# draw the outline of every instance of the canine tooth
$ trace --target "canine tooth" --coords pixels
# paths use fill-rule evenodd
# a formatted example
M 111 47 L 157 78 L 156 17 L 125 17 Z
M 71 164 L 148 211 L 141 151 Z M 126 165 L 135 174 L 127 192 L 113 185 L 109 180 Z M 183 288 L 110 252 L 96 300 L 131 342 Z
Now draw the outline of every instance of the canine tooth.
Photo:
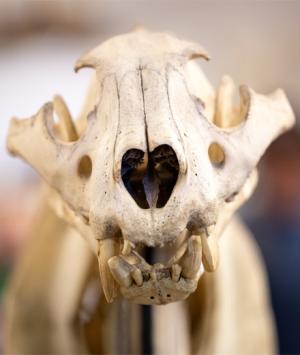
M 172 281 L 174 282 L 178 282 L 179 280 L 182 269 L 182 267 L 181 266 L 177 264 L 173 264 L 171 268 L 171 273 Z
M 183 277 L 187 278 L 192 279 L 196 276 L 199 271 L 201 264 L 202 260 L 202 252 L 201 237 L 196 235 L 194 235 L 189 238 L 187 249 L 182 258 L 180 259 L 179 263 L 182 268 L 182 272 L 181 273 Z
M 142 273 L 140 269 L 136 267 L 133 267 L 135 268 L 131 271 L 131 275 L 135 282 L 138 286 L 142 286 L 143 282 L 143 278 Z
M 206 235 L 209 233 L 203 233 L 202 235 L 201 233 L 201 238 L 203 254 L 203 264 L 206 271 L 211 272 L 215 271 L 217 268 L 219 260 L 219 247 L 218 242 L 216 238 L 213 234 L 211 235 Z
M 184 242 L 170 259 L 167 264 L 168 266 L 172 266 L 172 265 L 177 263 L 183 256 L 186 251 L 188 244 L 186 241 L 185 244 Z
M 132 250 L 132 246 L 130 242 L 128 241 L 130 240 L 125 239 L 124 242 L 122 250 L 122 254 L 124 255 L 128 255 L 130 254 Z
M 132 284 L 133 279 L 132 281 L 131 272 L 133 267 L 123 259 L 122 258 L 118 256 L 114 256 L 108 260 L 108 264 L 113 277 L 121 286 L 128 287 Z
M 100 276 L 102 288 L 106 299 L 108 303 L 111 303 L 116 296 L 117 289 L 117 285 L 111 274 L 108 263 L 109 259 L 116 255 L 117 251 L 118 244 L 115 240 L 108 238 L 109 239 L 100 240 L 99 243 L 98 260 Z

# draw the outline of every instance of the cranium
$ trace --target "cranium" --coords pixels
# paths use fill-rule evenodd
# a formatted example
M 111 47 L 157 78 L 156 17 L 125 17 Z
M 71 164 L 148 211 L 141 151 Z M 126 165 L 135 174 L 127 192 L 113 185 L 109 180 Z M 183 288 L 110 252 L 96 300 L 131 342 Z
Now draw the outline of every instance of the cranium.
M 168 34 L 137 31 L 110 39 L 81 57 L 75 65 L 76 71 L 83 67 L 93 67 L 96 71 L 96 90 L 98 94 L 87 117 L 86 128 L 80 130 L 74 126 L 62 101 L 58 97 L 51 103 L 47 103 L 30 119 L 12 120 L 8 140 L 8 148 L 12 154 L 20 156 L 35 168 L 46 182 L 58 192 L 60 207 L 64 218 L 68 218 L 88 241 L 98 257 L 102 287 L 107 300 L 111 302 L 117 295 L 118 288 L 124 297 L 143 304 L 163 304 L 183 299 L 196 289 L 199 278 L 204 271 L 214 271 L 218 264 L 218 239 L 231 216 L 250 195 L 256 183 L 256 165 L 271 141 L 294 124 L 294 116 L 284 93 L 280 89 L 267 96 L 261 95 L 246 86 L 240 87 L 241 105 L 234 108 L 231 97 L 233 85 L 230 78 L 225 76 L 215 96 L 199 67 L 189 61 L 196 58 L 209 59 L 206 51 L 196 44 L 178 39 Z M 156 251 L 156 258 L 150 262 L 143 257 L 149 250 Z M 52 117 L 55 110 L 61 118 L 61 122 L 55 124 Z

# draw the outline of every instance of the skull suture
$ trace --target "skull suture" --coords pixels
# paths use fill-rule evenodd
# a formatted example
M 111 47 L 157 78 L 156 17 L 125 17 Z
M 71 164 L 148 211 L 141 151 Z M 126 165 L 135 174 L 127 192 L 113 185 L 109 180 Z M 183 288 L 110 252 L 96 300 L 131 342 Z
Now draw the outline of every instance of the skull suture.
M 218 239 L 232 214 L 250 195 L 256 183 L 256 165 L 270 142 L 293 125 L 294 117 L 283 91 L 279 90 L 268 96 L 259 95 L 247 87 L 241 87 L 241 106 L 236 110 L 232 108 L 231 99 L 232 82 L 225 77 L 215 97 L 199 68 L 189 63 L 189 59 L 208 56 L 204 49 L 195 44 L 177 39 L 167 34 L 137 31 L 112 38 L 79 59 L 75 68 L 92 67 L 96 69 L 98 98 L 87 118 L 86 128 L 77 139 L 61 140 L 54 133 L 60 128 L 53 123 L 53 110 L 61 105 L 46 103 L 34 117 L 22 121 L 12 120 L 8 142 L 9 151 L 26 159 L 60 195 L 64 218 L 68 218 L 90 243 L 98 257 L 102 288 L 109 303 L 115 298 L 119 289 L 124 297 L 143 304 L 163 304 L 183 299 L 196 289 L 199 278 L 204 271 L 214 271 L 218 262 Z M 149 264 L 141 255 L 148 247 L 165 256 L 164 263 Z

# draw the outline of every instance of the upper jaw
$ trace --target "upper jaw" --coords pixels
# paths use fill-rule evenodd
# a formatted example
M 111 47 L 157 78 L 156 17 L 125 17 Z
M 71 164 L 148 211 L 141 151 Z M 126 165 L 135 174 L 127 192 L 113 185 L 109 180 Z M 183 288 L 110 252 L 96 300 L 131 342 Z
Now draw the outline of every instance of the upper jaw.
M 166 205 L 162 208 L 140 209 L 128 193 L 124 193 L 116 188 L 116 193 L 109 197 L 106 204 L 106 200 L 97 199 L 91 208 L 89 215 L 89 219 L 91 227 L 97 239 L 113 238 L 117 234 L 121 232 L 123 239 L 128 240 L 136 245 L 141 244 L 151 247 L 162 247 L 175 241 L 186 228 L 193 234 L 199 234 L 203 228 L 215 224 L 219 213 L 219 204 L 214 196 L 209 199 L 205 196 L 197 194 L 186 196 L 187 191 L 182 190 L 177 187 Z

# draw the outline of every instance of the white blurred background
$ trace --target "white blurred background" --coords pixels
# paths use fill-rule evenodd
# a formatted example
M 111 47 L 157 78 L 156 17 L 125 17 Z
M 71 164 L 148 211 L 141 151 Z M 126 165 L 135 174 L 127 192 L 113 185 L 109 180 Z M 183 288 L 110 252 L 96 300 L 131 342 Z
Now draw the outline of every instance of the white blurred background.
M 294 1 L 170 1 L 147 0 L 133 1 L 124 0 L 100 1 L 32 1 L 0 0 L 0 300 L 10 272 L 27 235 L 28 228 L 36 210 L 37 192 L 37 177 L 26 164 L 7 155 L 4 143 L 10 117 L 29 117 L 58 92 L 64 97 L 74 116 L 79 112 L 91 72 L 85 69 L 76 75 L 73 70 L 74 63 L 81 53 L 93 47 L 110 36 L 128 31 L 138 24 L 155 31 L 168 30 L 182 37 L 199 42 L 209 51 L 212 61 L 201 65 L 215 87 L 223 74 L 230 74 L 238 84 L 247 84 L 259 92 L 267 93 L 281 86 L 286 92 L 298 118 L 300 110 L 300 1 Z M 259 221 L 269 214 L 267 198 L 274 204 L 280 205 L 287 198 L 288 211 L 282 209 L 278 212 L 280 216 L 290 215 L 299 210 L 300 169 L 297 130 L 292 138 L 287 138 L 275 152 L 282 152 L 281 163 L 272 156 L 263 170 L 261 193 L 243 213 L 253 231 Z M 281 342 L 281 350 L 289 353 L 287 336 L 281 334 L 280 316 L 276 316 L 280 336 L 284 338 Z M 274 268 L 266 256 L 272 292 L 272 272 Z M 287 154 L 293 158 L 287 166 L 282 165 Z M 290 292 L 298 290 L 293 281 Z M 273 177 L 277 184 L 270 184 L 268 179 Z M 296 327 L 300 328 L 300 324 L 293 324 L 291 332 Z M 276 297 L 272 296 L 276 313 Z M 282 196 L 279 201 L 270 196 Z M 299 348 L 293 346 L 292 350 L 296 353 Z M 296 222 L 297 237 L 300 229 Z M 282 169 L 288 173 L 282 177 Z M 291 269 L 300 265 L 291 264 Z M 1 349 L 1 333 L 0 329 L 0 353 Z

